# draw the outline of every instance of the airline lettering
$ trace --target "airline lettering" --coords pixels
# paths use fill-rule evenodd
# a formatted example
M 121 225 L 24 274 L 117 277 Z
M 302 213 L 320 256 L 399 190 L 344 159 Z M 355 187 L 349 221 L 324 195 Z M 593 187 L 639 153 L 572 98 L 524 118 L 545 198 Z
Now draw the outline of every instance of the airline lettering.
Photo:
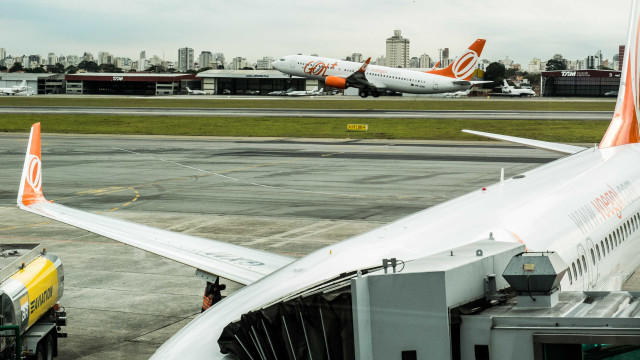
M 50 286 L 49 288 L 44 291 L 35 299 L 30 302 L 30 314 L 32 314 L 42 305 L 53 296 L 53 286 Z
M 607 184 L 607 190 L 587 203 L 570 213 L 568 216 L 574 223 L 585 235 L 590 233 L 604 222 L 614 216 L 620 219 L 622 218 L 622 210 L 628 205 L 639 198 L 640 196 L 633 185 L 629 181 L 625 181 L 614 188 Z
M 303 70 L 306 74 L 313 75 L 319 75 L 324 77 L 326 76 L 326 72 L 329 67 L 329 65 L 321 61 L 310 61 L 305 65 Z M 336 63 L 332 65 L 334 66 L 338 63 Z

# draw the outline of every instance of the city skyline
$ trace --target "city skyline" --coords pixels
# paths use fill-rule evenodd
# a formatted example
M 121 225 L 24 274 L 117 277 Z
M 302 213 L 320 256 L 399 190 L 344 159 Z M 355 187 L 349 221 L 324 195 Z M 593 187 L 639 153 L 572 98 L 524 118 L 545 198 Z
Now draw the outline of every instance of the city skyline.
M 626 42 L 625 35 L 629 0 L 624 0 L 614 6 L 604 7 L 593 0 L 570 4 L 542 0 L 531 6 L 514 6 L 512 2 L 497 0 L 487 4 L 459 0 L 437 5 L 405 1 L 390 3 L 379 1 L 341 3 L 329 0 L 321 5 L 288 1 L 264 3 L 212 1 L 193 1 L 176 8 L 174 3 L 162 0 L 150 3 L 113 1 L 108 4 L 98 4 L 72 0 L 60 4 L 36 0 L 27 3 L 9 0 L 0 15 L 0 31 L 14 35 L 3 40 L 2 46 L 11 56 L 38 54 L 44 56 L 48 53 L 81 55 L 85 52 L 109 51 L 117 56 L 136 60 L 141 50 L 176 63 L 178 48 L 192 47 L 197 55 L 202 51 L 223 52 L 228 58 L 244 57 L 252 63 L 265 56 L 277 57 L 299 53 L 341 58 L 355 52 L 374 59 L 385 54 L 385 41 L 397 29 L 401 29 L 403 36 L 411 40 L 411 57 L 419 57 L 425 53 L 436 59 L 439 49 L 449 47 L 453 55 L 459 53 L 475 38 L 488 39 L 483 58 L 494 59 L 510 58 L 525 66 L 533 57 L 546 60 L 558 53 L 571 60 L 583 58 L 599 49 L 610 59 L 617 51 L 617 46 Z M 182 18 L 189 19 L 188 26 L 179 25 Z

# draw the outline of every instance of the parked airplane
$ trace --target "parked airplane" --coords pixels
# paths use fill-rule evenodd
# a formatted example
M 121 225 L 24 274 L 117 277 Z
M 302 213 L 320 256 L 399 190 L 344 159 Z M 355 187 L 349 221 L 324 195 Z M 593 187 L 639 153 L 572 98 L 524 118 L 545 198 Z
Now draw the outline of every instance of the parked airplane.
M 467 132 L 569 155 L 546 165 L 419 212 L 374 230 L 316 251 L 298 260 L 240 246 L 157 229 L 79 210 L 46 201 L 43 195 L 40 124 L 32 127 L 17 200 L 18 206 L 22 209 L 87 230 L 195 267 L 202 272 L 229 279 L 247 285 L 198 316 L 157 350 L 152 359 L 232 359 L 220 351 L 217 341 L 224 327 L 248 312 L 273 303 L 284 297 L 293 298 L 312 285 L 316 286 L 357 270 L 380 266 L 381 259 L 395 257 L 406 262 L 479 240 L 492 239 L 499 241 L 524 243 L 529 250 L 555 250 L 570 267 L 561 281 L 562 290 L 617 290 L 640 264 L 638 249 L 640 242 L 640 167 L 632 165 L 640 162 L 640 135 L 638 123 L 639 64 L 638 54 L 640 10 L 634 1 L 618 99 L 613 118 L 599 146 L 589 148 L 472 131 Z
M 521 97 L 524 96 L 528 96 L 530 97 L 535 96 L 535 92 L 532 89 L 528 88 L 517 88 L 514 86 L 509 85 L 506 79 L 503 79 L 504 83 L 502 87 L 501 86 L 502 92 L 503 93 L 498 93 L 495 95 L 515 96 L 513 97 L 517 96 Z
M 318 86 L 313 89 L 308 91 L 306 90 L 297 91 L 293 91 L 286 93 L 286 95 L 291 96 L 311 96 L 320 95 L 322 94 L 324 89 L 322 89 L 318 90 Z
M 188 87 L 185 89 L 187 89 L 188 95 L 205 95 L 208 94 L 204 91 L 200 90 L 193 90 Z
M 23 80 L 20 85 L 15 86 L 8 88 L 0 88 L 0 94 L 10 95 L 14 95 L 26 92 L 30 89 L 26 84 L 26 80 Z
M 468 49 L 464 54 L 459 57 L 447 67 L 442 69 L 434 69 L 424 72 L 412 70 L 373 65 L 369 65 L 370 57 L 363 64 L 347 61 L 313 56 L 295 55 L 286 56 L 272 63 L 274 68 L 286 74 L 305 77 L 324 81 L 327 86 L 343 89 L 350 87 L 359 88 L 359 96 L 364 97 L 370 96 L 377 97 L 385 90 L 417 94 L 423 94 L 446 93 L 469 89 L 473 84 L 484 83 L 480 81 L 470 81 L 486 40 L 478 38 Z
M 272 95 L 283 96 L 293 91 L 295 91 L 295 87 L 290 87 L 289 89 L 285 90 L 279 90 L 273 91 L 268 93 L 268 95 Z

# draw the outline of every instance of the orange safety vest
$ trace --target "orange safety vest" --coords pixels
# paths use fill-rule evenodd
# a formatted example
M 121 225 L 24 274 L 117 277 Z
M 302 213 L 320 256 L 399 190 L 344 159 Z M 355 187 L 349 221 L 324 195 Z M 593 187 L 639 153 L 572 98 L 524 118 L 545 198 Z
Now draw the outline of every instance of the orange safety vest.
M 202 309 L 205 310 L 209 309 L 212 306 L 213 302 L 214 294 L 212 293 L 207 295 L 206 292 L 205 295 L 203 297 L 203 302 Z

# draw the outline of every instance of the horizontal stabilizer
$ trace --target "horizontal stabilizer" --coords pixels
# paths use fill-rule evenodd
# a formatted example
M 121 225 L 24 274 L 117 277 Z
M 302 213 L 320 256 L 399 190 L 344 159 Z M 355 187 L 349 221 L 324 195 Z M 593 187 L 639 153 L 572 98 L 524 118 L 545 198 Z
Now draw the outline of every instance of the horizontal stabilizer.
M 518 144 L 533 148 L 547 150 L 563 154 L 574 154 L 587 148 L 564 144 L 542 141 L 510 136 L 477 131 L 469 130 L 463 130 L 463 132 L 484 137 Z

